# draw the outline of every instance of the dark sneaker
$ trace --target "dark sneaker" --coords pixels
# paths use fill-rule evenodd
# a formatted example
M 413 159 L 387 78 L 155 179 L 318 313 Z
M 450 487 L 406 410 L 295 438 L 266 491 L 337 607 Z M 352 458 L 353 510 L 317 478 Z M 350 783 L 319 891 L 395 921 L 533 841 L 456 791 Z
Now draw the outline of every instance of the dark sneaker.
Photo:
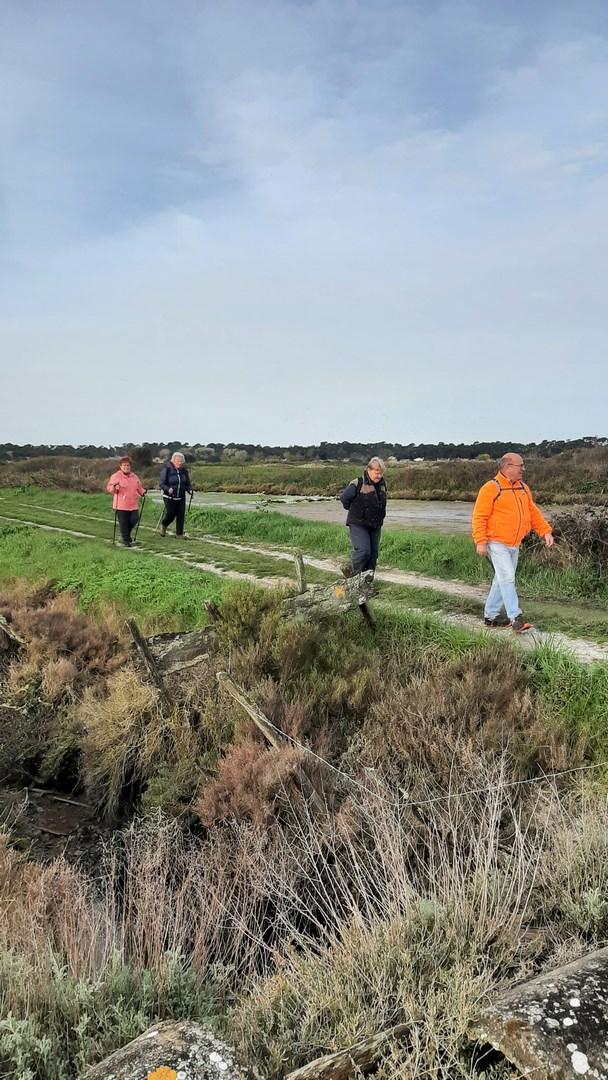
M 484 617 L 484 624 L 486 627 L 497 628 L 506 628 L 511 625 L 511 621 L 506 614 L 500 614 L 492 618 Z
M 160 530 L 160 536 L 165 538 L 166 534 L 166 526 L 162 524 L 161 523 Z
M 354 571 L 351 563 L 346 563 L 341 566 L 341 573 L 345 578 L 349 578 L 353 576 Z
M 533 628 L 531 624 L 520 614 L 512 621 L 511 626 L 513 631 L 518 634 L 525 633 Z
M 374 570 L 366 572 L 364 579 L 365 584 L 371 586 L 374 580 Z

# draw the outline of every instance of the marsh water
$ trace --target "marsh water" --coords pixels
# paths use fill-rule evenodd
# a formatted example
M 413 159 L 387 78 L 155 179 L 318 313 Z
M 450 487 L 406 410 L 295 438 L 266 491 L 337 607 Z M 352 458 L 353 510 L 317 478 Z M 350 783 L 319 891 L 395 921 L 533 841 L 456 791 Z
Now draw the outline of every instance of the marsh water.
M 266 496 L 254 494 L 215 492 L 196 492 L 195 505 L 247 511 L 263 508 L 308 520 L 342 524 L 345 519 L 345 513 L 337 498 L 297 496 Z M 467 502 L 408 500 L 390 499 L 385 527 L 426 528 L 445 533 L 468 532 L 470 528 L 472 504 Z

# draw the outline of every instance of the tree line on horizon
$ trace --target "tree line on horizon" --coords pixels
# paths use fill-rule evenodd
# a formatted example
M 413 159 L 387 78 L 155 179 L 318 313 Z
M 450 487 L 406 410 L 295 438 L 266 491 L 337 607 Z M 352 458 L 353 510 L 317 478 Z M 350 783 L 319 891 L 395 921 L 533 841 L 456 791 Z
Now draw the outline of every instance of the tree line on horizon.
M 474 459 L 482 457 L 496 459 L 509 450 L 522 454 L 545 458 L 569 451 L 582 450 L 608 445 L 608 436 L 585 436 L 577 439 L 565 440 L 545 440 L 538 442 L 477 441 L 470 443 L 414 443 L 404 444 L 382 441 L 365 443 L 345 441 L 306 445 L 275 446 L 231 442 L 226 444 L 218 442 L 190 444 L 177 440 L 165 442 L 123 443 L 119 445 L 24 444 L 0 443 L 0 460 L 6 462 L 27 460 L 38 457 L 114 458 L 129 453 L 139 467 L 150 465 L 156 460 L 166 458 L 177 449 L 183 450 L 188 462 L 213 463 L 260 463 L 275 461 L 290 463 L 334 462 L 348 460 L 354 463 L 365 463 L 373 454 L 396 461 Z

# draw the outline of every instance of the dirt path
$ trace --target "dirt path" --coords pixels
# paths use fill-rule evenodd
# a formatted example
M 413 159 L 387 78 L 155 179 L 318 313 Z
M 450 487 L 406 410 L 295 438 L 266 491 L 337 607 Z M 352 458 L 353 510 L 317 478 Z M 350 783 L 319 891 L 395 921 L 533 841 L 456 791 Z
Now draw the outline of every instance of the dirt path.
M 608 646 L 582 639 L 572 638 L 559 632 L 549 633 L 535 630 L 515 640 L 525 649 L 532 649 L 539 645 L 547 645 L 569 653 L 580 662 L 587 664 L 597 661 L 608 662 Z M 185 550 L 180 555 L 155 551 L 149 548 L 132 548 L 134 554 L 145 554 L 177 562 L 208 573 L 235 580 L 248 581 L 271 587 L 294 583 L 290 578 L 258 576 L 250 572 L 226 569 L 215 563 L 198 561 L 194 552 Z M 482 599 L 485 594 L 485 589 L 457 581 L 448 581 L 399 570 L 386 570 L 376 573 L 377 580 L 391 583 L 430 589 L 450 595 L 467 598 Z M 293 552 L 259 547 L 223 540 L 205 534 L 191 534 L 187 539 L 205 541 L 227 548 L 284 560 L 293 560 Z M 441 619 L 445 623 L 475 632 L 487 632 L 475 616 L 463 614 L 451 614 L 440 610 L 432 611 L 409 607 L 411 611 Z M 101 542 L 111 545 L 111 540 L 64 527 L 48 525 L 0 514 L 0 520 L 26 525 L 43 530 Z M 338 564 L 333 560 L 304 556 L 304 564 L 334 574 L 339 572 Z M 491 631 L 494 636 L 513 642 L 512 632 Z M 141 526 L 142 530 L 154 532 L 153 526 Z M 67 511 L 57 511 L 65 515 L 83 517 Z M 46 512 L 54 512 L 47 507 L 39 506 Z M 32 504 L 28 504 L 30 509 L 37 508 Z M 96 517 L 99 522 L 107 519 Z
M 484 599 L 487 589 L 457 580 L 447 580 L 396 569 L 377 570 L 376 576 L 377 580 L 389 583 L 430 589 L 463 598 L 480 600 Z M 226 548 L 292 562 L 294 556 L 293 551 L 270 548 L 221 539 L 211 534 L 194 533 L 190 531 L 187 539 L 198 540 Z M 305 565 L 332 574 L 340 573 L 340 564 L 344 559 L 321 558 L 303 554 Z M 48 513 L 56 513 L 62 515 L 112 524 L 111 520 L 97 515 L 78 513 L 47 507 L 40 504 L 27 503 L 16 503 L 27 509 L 40 509 Z M 157 532 L 155 527 L 142 524 L 140 528 L 142 532 Z
M 130 549 L 133 554 L 138 555 L 145 554 L 189 566 L 201 571 L 236 580 L 245 580 L 271 587 L 288 584 L 294 584 L 291 578 L 258 576 L 249 572 L 226 569 L 214 563 L 201 562 L 190 557 L 190 552 L 185 551 L 181 554 L 173 554 L 166 552 L 158 552 L 149 548 L 135 547 Z M 91 534 L 62 527 L 43 524 L 30 520 L 0 515 L 0 520 L 25 525 L 42 530 L 94 541 L 113 546 L 111 540 Z

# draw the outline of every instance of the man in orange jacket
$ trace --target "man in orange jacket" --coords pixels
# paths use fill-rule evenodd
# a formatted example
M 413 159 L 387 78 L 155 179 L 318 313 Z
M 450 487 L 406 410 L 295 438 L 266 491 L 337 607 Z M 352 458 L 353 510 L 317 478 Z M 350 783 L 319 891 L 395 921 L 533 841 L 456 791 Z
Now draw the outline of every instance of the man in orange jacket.
M 515 577 L 520 543 L 531 530 L 543 537 L 547 547 L 553 546 L 554 540 L 550 526 L 535 503 L 529 489 L 522 479 L 525 466 L 522 458 L 517 453 L 507 453 L 500 459 L 498 475 L 480 488 L 472 515 L 472 534 L 478 556 L 488 556 L 494 568 L 495 574 L 485 605 L 484 625 L 497 628 L 511 626 L 516 633 L 524 633 L 532 626 L 523 617 L 515 585 Z

